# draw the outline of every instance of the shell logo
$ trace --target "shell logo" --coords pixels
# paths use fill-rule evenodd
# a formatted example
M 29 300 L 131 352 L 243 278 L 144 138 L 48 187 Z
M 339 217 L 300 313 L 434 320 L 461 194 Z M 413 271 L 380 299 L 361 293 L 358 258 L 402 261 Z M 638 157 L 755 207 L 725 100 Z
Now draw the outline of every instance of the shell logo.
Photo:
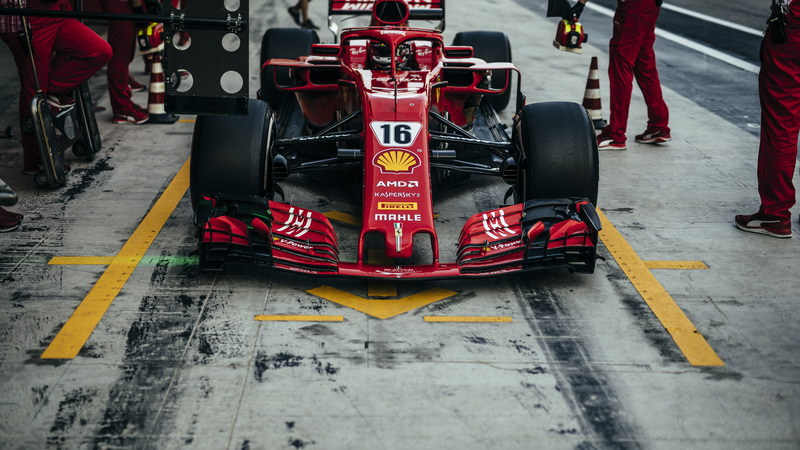
M 389 149 L 381 152 L 376 155 L 374 159 L 374 164 L 380 168 L 382 173 L 413 173 L 414 169 L 421 164 L 418 156 L 409 151 L 401 149 Z

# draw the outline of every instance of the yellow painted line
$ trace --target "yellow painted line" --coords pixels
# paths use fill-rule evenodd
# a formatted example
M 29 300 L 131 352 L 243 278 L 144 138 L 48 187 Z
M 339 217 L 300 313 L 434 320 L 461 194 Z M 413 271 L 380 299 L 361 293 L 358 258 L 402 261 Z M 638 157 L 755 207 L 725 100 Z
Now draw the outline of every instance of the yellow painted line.
M 185 193 L 189 185 L 189 161 L 187 160 L 161 196 L 119 252 L 109 264 L 105 271 L 42 355 L 41 359 L 70 359 L 75 357 L 83 346 L 146 252 Z
M 504 317 L 500 316 L 496 317 L 480 316 L 424 316 L 423 318 L 425 322 L 447 322 L 470 323 L 512 323 L 512 317 Z
M 309 322 L 343 322 L 343 316 L 321 315 L 315 316 L 309 315 L 256 315 L 254 320 L 261 321 L 286 321 Z
M 645 266 L 649 269 L 671 269 L 686 270 L 709 269 L 702 261 L 644 261 Z
M 395 281 L 381 280 L 376 279 L 368 281 L 368 297 L 397 297 L 397 285 Z M 385 256 L 385 251 L 382 249 L 368 249 L 368 260 L 370 264 L 381 265 L 387 266 L 393 264 L 393 261 Z
M 724 362 L 717 355 L 704 338 L 666 291 L 660 284 L 652 273 L 627 242 L 599 208 L 598 213 L 602 223 L 600 237 L 606 247 L 662 324 L 670 334 L 691 365 L 696 366 L 724 366 Z
M 114 259 L 114 257 L 54 257 L 49 260 L 48 265 L 109 265 Z
M 83 256 L 79 257 L 65 256 L 57 256 L 51 258 L 47 264 L 50 265 L 108 265 L 114 260 L 114 256 L 95 256 L 89 257 Z M 145 256 L 139 262 L 139 266 L 146 265 L 153 265 L 166 263 L 170 265 L 196 265 L 200 262 L 197 256 Z
M 455 295 L 455 292 L 440 288 L 434 288 L 399 299 L 388 300 L 378 299 L 367 299 L 329 286 L 323 286 L 306 291 L 311 294 L 380 319 L 386 319 Z
M 197 120 L 193 118 L 191 119 L 179 119 L 178 122 L 181 123 L 195 123 L 196 121 Z
M 396 282 L 392 281 L 380 280 L 368 280 L 368 297 L 379 297 L 384 298 L 397 296 Z
M 361 219 L 355 216 L 337 211 L 330 211 L 323 214 L 327 217 L 327 218 L 341 222 L 356 226 L 361 226 Z

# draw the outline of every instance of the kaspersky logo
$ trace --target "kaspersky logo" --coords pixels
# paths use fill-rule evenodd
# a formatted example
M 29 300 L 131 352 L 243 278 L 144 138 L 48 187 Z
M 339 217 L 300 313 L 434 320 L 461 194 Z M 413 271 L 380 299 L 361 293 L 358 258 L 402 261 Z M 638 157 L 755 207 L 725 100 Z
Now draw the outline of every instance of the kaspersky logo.
M 421 165 L 420 158 L 410 151 L 402 149 L 389 149 L 380 152 L 373 158 L 373 165 L 378 166 L 383 174 L 412 174 L 415 168 Z

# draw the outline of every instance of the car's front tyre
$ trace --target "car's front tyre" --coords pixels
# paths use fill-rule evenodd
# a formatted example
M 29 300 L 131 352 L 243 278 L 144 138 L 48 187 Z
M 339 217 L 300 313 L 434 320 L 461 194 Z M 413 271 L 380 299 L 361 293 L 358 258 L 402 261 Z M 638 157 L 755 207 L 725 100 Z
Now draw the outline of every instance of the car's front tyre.
M 586 110 L 580 104 L 568 102 L 544 102 L 524 106 L 519 112 L 514 126 L 513 139 L 520 149 L 520 172 L 516 189 L 517 201 L 522 202 L 533 199 L 554 198 L 586 198 L 596 205 L 598 194 L 599 170 L 599 160 L 594 128 Z
M 190 175 L 190 197 L 193 207 L 206 195 L 221 194 L 226 196 L 243 197 L 257 196 L 271 197 L 274 186 L 272 175 L 272 147 L 275 136 L 275 125 L 272 110 L 266 102 L 250 98 L 247 115 L 239 116 L 198 116 L 194 128 L 191 150 Z

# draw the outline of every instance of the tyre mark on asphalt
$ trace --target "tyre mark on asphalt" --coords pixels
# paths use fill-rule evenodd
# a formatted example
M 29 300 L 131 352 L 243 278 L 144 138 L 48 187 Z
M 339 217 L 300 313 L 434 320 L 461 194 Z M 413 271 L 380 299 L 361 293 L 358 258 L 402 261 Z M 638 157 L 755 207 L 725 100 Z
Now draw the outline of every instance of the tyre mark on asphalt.
M 548 288 L 544 280 L 535 276 L 519 278 L 515 285 L 518 295 L 518 301 L 527 321 L 542 349 L 547 355 L 547 361 L 553 365 L 564 365 L 564 370 L 552 371 L 561 389 L 562 395 L 571 406 L 577 421 L 583 429 L 581 435 L 588 439 L 578 448 L 594 448 L 593 443 L 597 441 L 616 448 L 640 448 L 635 438 L 635 426 L 627 422 L 622 404 L 604 371 L 593 364 L 590 352 L 585 346 L 578 329 L 569 329 L 569 325 L 574 320 L 569 312 L 563 306 L 565 302 L 558 294 Z
M 575 430 L 557 430 L 564 434 L 579 434 L 588 440 L 577 448 L 594 448 L 593 442 L 598 440 L 615 447 L 626 448 L 639 448 L 634 439 L 633 426 L 625 421 L 621 402 L 614 391 L 603 371 L 593 366 L 591 355 L 579 338 L 578 330 L 570 330 L 565 336 L 565 330 L 572 321 L 569 312 L 563 309 L 564 301 L 554 292 L 546 288 L 542 280 L 548 274 L 530 273 L 519 277 L 513 287 L 517 292 L 519 304 L 538 344 L 546 355 L 546 359 L 553 367 L 564 365 L 567 370 L 553 370 L 553 375 L 556 379 L 562 395 L 576 416 L 576 420 L 583 429 L 580 433 Z M 490 205 L 490 196 L 472 194 L 475 204 L 480 212 Z
M 140 261 L 179 202 L 183 198 L 189 183 L 189 161 L 187 160 L 117 255 L 77 309 L 42 355 L 42 359 L 71 359 L 77 355 Z
M 725 366 L 722 361 L 700 333 L 651 272 L 629 244 L 608 219 L 602 211 L 598 210 L 598 214 L 601 220 L 603 228 L 600 232 L 600 238 L 626 275 L 631 281 L 647 304 L 672 337 L 687 359 L 694 366 Z
M 286 371 L 297 374 L 288 378 L 304 379 L 309 385 L 322 379 L 333 385 L 332 392 L 338 397 L 346 397 L 346 386 L 338 385 L 337 376 L 341 369 L 330 362 L 338 359 L 329 355 L 318 355 L 314 353 L 309 356 L 298 355 L 293 352 L 297 349 L 290 348 L 275 352 L 259 349 L 257 345 L 253 345 L 253 352 L 248 367 L 248 373 L 252 372 L 253 380 L 259 384 L 273 382 L 287 377 Z M 296 448 L 302 448 L 317 443 L 314 439 L 316 430 L 295 428 L 296 421 L 285 421 L 286 427 L 284 437 L 288 446 Z M 338 339 L 335 332 L 321 323 L 303 327 L 295 331 L 295 336 L 302 340 L 307 339 L 323 343 L 329 338 Z M 242 384 L 236 416 L 230 430 L 227 447 L 232 448 L 238 414 L 242 407 L 243 398 L 245 393 L 246 377 Z M 238 448 L 249 448 L 250 440 L 246 438 Z M 271 442 L 280 442 L 280 438 L 276 436 L 270 436 Z M 298 420 L 304 417 L 298 416 Z
M 643 302 L 640 295 L 634 291 L 630 281 L 625 274 L 612 263 L 604 262 L 604 267 L 607 271 L 606 278 L 620 300 L 642 332 L 644 337 L 657 352 L 664 361 L 670 363 L 680 363 L 685 361 L 685 357 L 669 334 L 665 332 L 664 326 L 655 316 L 647 304 Z
M 62 448 L 77 447 L 74 442 L 70 442 L 70 431 L 76 424 L 83 425 L 89 421 L 91 417 L 90 409 L 98 393 L 96 389 L 89 389 L 77 388 L 67 393 L 59 403 L 55 419 L 49 431 L 46 442 L 47 447 Z
M 171 432 L 174 412 L 163 407 L 167 399 L 173 400 L 180 395 L 180 389 L 175 385 L 188 349 L 196 347 L 199 354 L 209 353 L 203 346 L 204 339 L 197 339 L 196 331 L 202 321 L 210 318 L 207 310 L 208 294 L 166 293 L 162 286 L 165 280 L 189 277 L 195 274 L 195 268 L 169 264 L 168 259 L 164 259 L 154 268 L 147 294 L 142 297 L 139 308 L 139 317 L 131 323 L 127 333 L 126 345 L 119 378 L 109 389 L 108 399 L 97 432 L 92 434 L 91 448 L 121 447 L 132 448 L 146 448 L 152 436 L 166 436 Z

